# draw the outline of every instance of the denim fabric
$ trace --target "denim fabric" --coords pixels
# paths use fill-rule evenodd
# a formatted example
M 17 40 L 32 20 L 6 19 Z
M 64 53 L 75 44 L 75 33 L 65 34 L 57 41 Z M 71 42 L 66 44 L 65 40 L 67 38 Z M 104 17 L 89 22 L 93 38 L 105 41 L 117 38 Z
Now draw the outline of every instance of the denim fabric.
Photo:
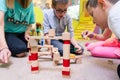
M 27 42 L 24 37 L 24 33 L 17 34 L 11 33 L 5 33 L 5 37 L 7 42 L 7 44 L 12 54 L 12 56 L 16 56 L 16 54 L 19 54 L 23 52 L 27 52 L 28 51 L 27 48 Z
M 51 40 L 51 45 L 53 45 L 53 46 L 58 48 L 58 50 L 61 56 L 63 56 L 63 41 L 61 40 Z M 81 55 L 82 54 L 84 50 L 82 46 L 79 44 L 77 45 L 81 46 L 82 50 L 82 52 L 80 54 L 76 53 L 73 45 L 71 43 L 70 45 L 70 53 L 78 55 Z

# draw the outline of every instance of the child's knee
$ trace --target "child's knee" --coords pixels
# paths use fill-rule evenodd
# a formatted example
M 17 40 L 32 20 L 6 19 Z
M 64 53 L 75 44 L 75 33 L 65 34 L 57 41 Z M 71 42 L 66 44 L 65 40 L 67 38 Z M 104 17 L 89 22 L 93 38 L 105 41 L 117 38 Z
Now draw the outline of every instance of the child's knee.
M 98 51 L 96 49 L 92 49 L 94 50 L 91 50 L 91 55 L 94 56 L 100 56 Z
M 25 52 L 27 52 L 27 46 L 25 45 L 18 45 L 14 46 L 14 47 L 10 49 L 12 53 L 13 54 L 17 54 Z
M 25 45 L 21 45 L 17 47 L 18 51 L 23 52 L 27 52 L 27 46 Z

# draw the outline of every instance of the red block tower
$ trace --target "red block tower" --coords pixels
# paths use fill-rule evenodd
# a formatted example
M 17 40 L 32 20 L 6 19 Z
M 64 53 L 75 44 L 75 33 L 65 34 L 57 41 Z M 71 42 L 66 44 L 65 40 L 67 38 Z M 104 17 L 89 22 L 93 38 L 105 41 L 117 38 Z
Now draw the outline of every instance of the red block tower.
M 63 48 L 63 63 L 62 76 L 65 77 L 70 77 L 70 33 L 66 32 L 65 31 L 62 35 L 63 43 L 64 41 Z

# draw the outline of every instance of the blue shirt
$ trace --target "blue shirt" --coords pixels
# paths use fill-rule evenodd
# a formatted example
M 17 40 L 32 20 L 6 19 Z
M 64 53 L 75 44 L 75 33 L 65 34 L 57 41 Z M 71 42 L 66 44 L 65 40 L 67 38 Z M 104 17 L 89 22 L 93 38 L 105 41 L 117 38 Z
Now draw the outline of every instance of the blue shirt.
M 56 16 L 53 9 L 48 9 L 50 10 L 46 10 L 44 13 L 44 25 L 43 23 L 44 29 L 44 34 L 49 32 L 47 31 L 50 29 L 55 29 L 56 36 L 61 36 L 62 34 L 66 29 L 67 26 L 68 32 L 70 32 L 70 36 L 73 37 L 74 35 L 74 34 L 72 26 L 72 20 L 68 14 L 66 14 L 63 18 L 59 20 Z
M 12 9 L 8 8 L 6 5 L 6 0 L 1 0 L 0 5 L 0 11 L 3 11 L 5 13 L 4 18 L 5 28 L 5 32 L 16 33 L 21 33 L 25 32 L 28 26 L 29 25 L 34 23 L 35 22 L 34 15 L 33 7 L 33 3 L 30 3 L 29 7 L 24 9 L 25 8 L 21 8 L 23 7 L 17 2 L 19 1 L 15 0 L 14 4 L 14 8 Z

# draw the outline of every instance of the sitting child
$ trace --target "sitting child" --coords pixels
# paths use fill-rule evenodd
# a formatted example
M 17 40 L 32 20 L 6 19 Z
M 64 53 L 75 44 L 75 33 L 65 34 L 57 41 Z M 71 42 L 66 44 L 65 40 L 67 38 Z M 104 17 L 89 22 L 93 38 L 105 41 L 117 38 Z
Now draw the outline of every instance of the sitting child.
M 119 23 L 120 19 L 120 15 L 118 13 L 120 12 L 119 7 L 120 9 L 120 1 L 118 0 L 109 0 L 111 1 L 107 0 L 88 0 L 87 5 L 86 3 L 86 7 L 88 11 L 93 18 L 94 22 L 98 25 L 103 27 L 100 28 L 104 29 L 103 35 L 101 36 L 97 36 L 99 35 L 94 34 L 91 36 L 88 32 L 86 35 L 91 38 L 98 39 L 96 40 L 101 40 L 101 41 L 94 43 L 88 43 L 86 44 L 86 48 L 91 52 L 92 56 L 100 57 L 111 58 L 120 58 L 120 40 L 119 42 L 120 36 L 119 30 L 120 26 Z M 110 37 L 112 32 L 115 36 L 114 38 L 106 39 Z M 108 13 L 109 10 L 109 15 Z M 98 15 L 99 13 L 99 17 Z
M 52 0 L 52 7 L 53 9 L 46 10 L 44 13 L 44 25 L 43 23 L 44 28 L 44 32 L 45 36 L 48 36 L 48 30 L 51 29 L 55 29 L 55 32 L 56 36 L 62 36 L 62 33 L 66 30 L 64 29 L 68 28 L 68 32 L 70 32 L 71 42 L 71 48 L 70 52 L 73 53 L 77 54 L 81 54 L 83 53 L 83 49 L 82 46 L 78 45 L 77 41 L 74 39 L 74 34 L 72 26 L 72 21 L 69 15 L 67 14 L 66 14 L 69 2 L 69 0 Z M 61 57 L 63 54 L 63 41 L 61 40 L 51 40 L 51 45 L 53 45 L 53 46 L 58 48 L 58 52 L 59 50 Z M 74 49 L 74 48 L 76 48 L 75 52 Z M 48 43 L 49 44 L 50 44 L 49 40 Z

